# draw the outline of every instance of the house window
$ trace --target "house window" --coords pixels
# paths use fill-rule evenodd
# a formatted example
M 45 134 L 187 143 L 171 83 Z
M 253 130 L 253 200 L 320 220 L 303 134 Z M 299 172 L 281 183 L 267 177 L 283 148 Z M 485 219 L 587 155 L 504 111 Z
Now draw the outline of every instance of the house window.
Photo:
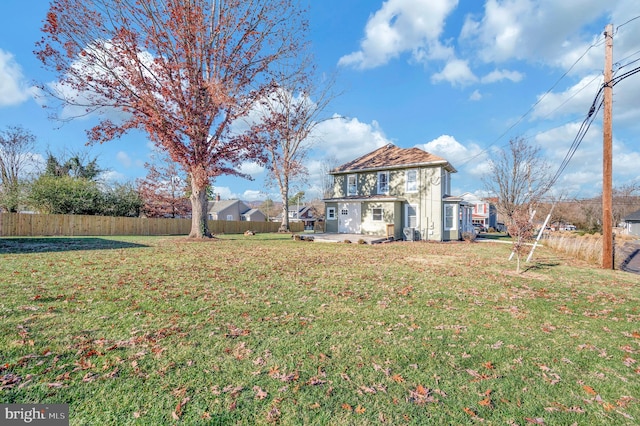
M 380 194 L 388 194 L 389 190 L 389 173 L 390 172 L 387 171 L 383 172 L 378 172 L 378 184 L 377 193 Z
M 234 217 L 233 219 L 233 215 L 230 214 L 226 216 L 226 220 L 229 221 L 233 221 Z
M 454 213 L 454 205 L 450 204 L 445 204 L 444 209 L 444 224 L 445 230 L 453 230 L 457 228 L 455 228 Z
M 327 209 L 327 220 L 335 220 L 336 218 L 336 208 L 334 207 L 330 207 L 328 208 Z
M 450 194 L 450 175 L 448 171 L 444 170 L 443 173 L 443 189 L 444 193 L 449 194 Z
M 357 177 L 354 173 L 354 175 L 348 175 L 347 178 L 347 194 L 348 196 L 357 195 Z
M 406 192 L 417 192 L 418 188 L 417 179 L 418 175 L 417 170 L 410 170 L 406 171 Z
M 406 226 L 409 227 L 413 227 L 413 228 L 417 227 L 417 210 L 415 205 L 406 205 Z
M 348 216 L 348 209 L 344 208 L 342 209 L 341 210 L 341 215 L 344 216 Z
M 372 213 L 373 222 L 374 221 L 382 221 L 383 219 L 383 209 L 381 208 L 373 208 Z

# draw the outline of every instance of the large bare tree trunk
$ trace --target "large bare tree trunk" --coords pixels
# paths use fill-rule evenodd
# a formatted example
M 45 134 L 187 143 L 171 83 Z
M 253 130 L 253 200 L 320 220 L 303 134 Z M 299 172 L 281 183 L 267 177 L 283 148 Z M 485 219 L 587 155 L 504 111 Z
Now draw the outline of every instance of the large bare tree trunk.
M 190 198 L 192 205 L 192 225 L 189 238 L 207 238 L 212 236 L 208 228 L 208 212 L 207 214 L 208 204 L 206 186 L 198 187 L 196 180 L 192 178 L 192 192 Z

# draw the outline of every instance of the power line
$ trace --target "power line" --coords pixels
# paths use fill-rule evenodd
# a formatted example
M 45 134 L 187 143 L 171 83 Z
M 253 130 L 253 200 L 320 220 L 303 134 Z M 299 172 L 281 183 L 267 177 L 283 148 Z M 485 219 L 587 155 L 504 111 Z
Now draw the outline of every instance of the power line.
M 537 105 L 541 103 L 546 97 L 569 73 L 586 55 L 592 48 L 596 47 L 603 42 L 604 38 L 597 40 L 587 48 L 581 56 L 577 58 L 574 62 L 538 100 L 519 118 L 501 134 L 482 150 L 478 153 L 459 163 L 460 166 L 464 165 L 476 158 L 485 153 L 510 131 L 523 121 L 525 117 L 531 113 Z

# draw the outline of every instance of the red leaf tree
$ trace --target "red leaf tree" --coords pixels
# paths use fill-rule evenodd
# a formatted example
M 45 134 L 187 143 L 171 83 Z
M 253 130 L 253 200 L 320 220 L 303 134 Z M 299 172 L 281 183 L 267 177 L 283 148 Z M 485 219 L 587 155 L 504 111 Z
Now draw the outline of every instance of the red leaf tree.
M 278 62 L 295 57 L 308 26 L 296 0 L 52 0 L 43 28 L 44 36 L 37 46 L 36 53 L 45 66 L 59 75 L 56 85 L 43 85 L 42 89 L 59 100 L 65 114 L 85 115 L 100 112 L 98 124 L 87 132 L 91 141 L 102 142 L 114 139 L 133 129 L 144 130 L 153 142 L 184 168 L 191 181 L 192 226 L 190 237 L 210 236 L 207 224 L 207 188 L 211 179 L 223 174 L 242 175 L 237 171 L 240 163 L 249 159 L 262 160 L 262 146 L 247 134 L 233 132 L 232 124 L 250 112 L 253 104 L 272 89 L 271 71 Z
M 187 182 L 178 165 L 167 157 L 162 161 L 144 164 L 148 171 L 147 176 L 143 179 L 138 179 L 136 182 L 137 190 L 144 203 L 142 210 L 146 217 L 156 218 L 171 217 L 171 218 L 184 217 L 191 213 L 191 206 L 186 195 L 188 191 Z

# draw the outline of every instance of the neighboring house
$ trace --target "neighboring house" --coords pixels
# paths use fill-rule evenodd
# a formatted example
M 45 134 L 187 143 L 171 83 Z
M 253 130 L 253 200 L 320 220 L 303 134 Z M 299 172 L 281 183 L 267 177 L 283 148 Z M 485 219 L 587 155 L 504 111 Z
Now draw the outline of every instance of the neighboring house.
M 314 226 L 317 219 L 314 215 L 314 212 L 311 206 L 299 206 L 289 206 L 288 214 L 290 222 L 297 222 L 302 221 L 304 224 L 304 230 L 314 230 Z
M 627 216 L 623 219 L 624 221 L 626 233 L 629 235 L 640 236 L 640 210 L 632 213 Z
M 213 220 L 240 221 L 265 221 L 266 217 L 260 210 L 251 208 L 243 202 L 239 200 L 217 200 L 217 201 L 208 201 L 208 219 Z
M 462 232 L 473 232 L 471 221 L 471 208 L 462 198 L 450 196 L 451 174 L 457 171 L 447 160 L 417 148 L 403 149 L 391 144 L 383 147 L 336 168 L 330 172 L 334 180 L 334 197 L 325 200 L 325 231 L 331 233 L 349 233 L 384 236 L 392 236 L 397 239 L 444 241 L 461 239 Z
M 474 194 L 467 192 L 461 195 L 462 199 L 473 206 L 472 223 L 481 225 L 486 229 L 492 228 L 497 229 L 497 211 L 494 202 L 490 199 L 481 198 Z

